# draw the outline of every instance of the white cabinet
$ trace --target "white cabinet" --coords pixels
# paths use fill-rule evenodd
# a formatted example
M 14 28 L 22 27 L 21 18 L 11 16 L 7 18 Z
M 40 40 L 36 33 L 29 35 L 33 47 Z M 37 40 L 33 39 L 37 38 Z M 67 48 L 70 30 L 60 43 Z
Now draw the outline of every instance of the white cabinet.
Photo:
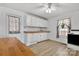
M 47 39 L 47 33 L 34 33 L 32 34 L 28 33 L 27 35 L 26 33 L 27 40 L 26 44 L 29 45 L 35 44 L 36 43 Z
M 48 27 L 48 21 L 46 20 L 44 20 L 44 27 Z
M 25 44 L 30 45 L 35 44 L 33 43 L 37 43 L 37 38 L 35 34 L 29 34 L 31 33 L 27 34 L 26 33 L 27 40 Z
M 43 20 L 43 27 L 47 27 L 48 25 L 48 21 L 47 20 Z
M 40 33 L 40 40 L 38 41 L 43 41 L 43 33 Z
M 28 25 L 25 26 L 31 26 L 32 24 L 32 18 L 31 20 L 32 16 L 28 15 L 26 20 L 26 24 Z
M 35 39 L 37 43 L 38 41 L 39 43 L 40 37 L 39 33 L 35 33 Z
M 40 33 L 40 41 L 46 40 L 47 38 L 47 33 Z
M 39 24 L 40 22 L 40 27 L 47 27 L 48 23 L 47 22 L 49 21 L 42 19 L 40 19 Z
M 27 15 L 26 20 L 26 25 L 24 26 L 30 26 L 43 27 L 47 27 L 47 23 L 48 21 L 41 18 L 29 15 Z
M 31 21 L 32 19 L 32 23 L 31 26 L 36 26 L 36 18 L 34 17 L 32 17 Z
M 24 31 L 40 31 L 40 29 L 44 31 L 46 29 L 44 28 L 39 28 L 42 27 L 47 27 L 48 23 L 47 24 L 48 21 L 41 18 L 35 17 L 36 16 L 27 15 L 26 21 L 26 25 L 23 26 L 25 26 Z M 47 33 L 43 32 L 39 32 L 37 33 L 27 33 L 25 34 L 27 38 L 27 41 L 24 43 L 28 45 L 35 44 L 36 43 L 47 39 Z M 24 23 L 25 23 L 25 22 L 24 21 Z
M 37 43 L 38 41 L 38 35 L 35 33 L 33 33 L 32 39 L 33 43 Z
M 44 39 L 42 40 L 46 40 L 47 38 L 47 33 L 44 33 L 43 36 Z
M 39 21 L 39 26 L 42 27 L 43 27 L 43 20 L 41 18 Z
M 40 22 L 39 18 L 36 18 L 35 22 L 35 26 L 40 27 Z
M 25 44 L 30 45 L 32 40 L 31 41 L 32 37 L 32 34 L 26 34 L 27 40 L 25 43 Z
M 39 22 L 40 24 L 39 19 L 39 18 L 32 16 L 28 15 L 26 21 L 27 25 L 25 26 L 39 26 Z

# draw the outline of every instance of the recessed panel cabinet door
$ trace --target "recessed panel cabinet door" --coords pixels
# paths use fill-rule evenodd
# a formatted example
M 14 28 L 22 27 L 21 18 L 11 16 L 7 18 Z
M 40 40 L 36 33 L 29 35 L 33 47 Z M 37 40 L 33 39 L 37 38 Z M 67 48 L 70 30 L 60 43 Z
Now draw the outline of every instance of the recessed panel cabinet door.
M 42 41 L 42 35 L 43 34 L 39 33 L 39 42 Z
M 43 33 L 40 33 L 40 38 L 42 42 L 44 38 L 43 37 Z
M 35 20 L 36 20 L 32 15 L 31 22 L 32 20 L 31 25 L 31 26 L 35 26 Z
M 44 38 L 43 37 L 43 33 L 40 33 L 40 38 L 42 42 Z
M 42 19 L 42 27 L 45 27 L 45 20 Z
M 36 18 L 35 22 L 35 26 L 39 27 L 40 25 L 39 26 L 40 22 L 40 19 L 38 18 Z
M 44 33 L 44 40 L 48 39 L 47 38 L 47 33 Z
M 29 45 L 31 45 L 32 39 L 32 34 L 26 34 L 27 40 L 26 44 Z
M 40 19 L 41 18 L 38 18 L 37 21 L 37 26 L 40 27 L 40 22 L 41 24 Z
M 34 40 L 35 38 L 35 42 L 39 42 L 39 35 L 38 34 L 40 33 L 35 33 L 34 37 L 35 36 Z
M 45 20 L 45 27 L 48 27 L 48 22 L 49 21 Z
M 40 27 L 44 27 L 44 22 L 41 18 L 40 21 Z
M 48 22 L 46 21 L 48 20 L 43 20 L 43 27 L 47 27 Z
M 40 18 L 34 17 L 32 17 L 32 26 L 40 27 L 40 22 L 41 24 Z
M 39 42 L 39 37 L 40 39 L 39 34 L 40 33 L 36 33 L 35 36 L 35 42 Z
M 40 22 L 40 27 L 47 27 L 47 21 L 48 20 L 40 19 L 39 24 Z
M 42 41 L 47 39 L 47 33 L 41 33 L 41 37 Z
M 31 18 L 33 17 L 28 15 L 26 21 L 27 19 L 26 24 L 27 22 L 27 26 L 31 26 L 32 24 L 32 19 Z
M 36 43 L 37 41 L 37 37 L 35 33 L 33 33 L 32 38 L 32 43 Z

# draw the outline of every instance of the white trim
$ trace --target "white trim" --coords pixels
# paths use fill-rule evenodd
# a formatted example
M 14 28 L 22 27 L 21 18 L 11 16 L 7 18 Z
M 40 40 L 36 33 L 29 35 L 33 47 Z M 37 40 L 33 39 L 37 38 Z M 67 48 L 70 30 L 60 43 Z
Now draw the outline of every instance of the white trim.
M 67 44 L 67 38 L 65 41 L 61 39 L 56 39 L 58 38 L 54 39 L 49 39 L 52 40 L 62 43 Z
M 29 46 L 37 43 L 38 42 L 29 43 L 28 41 L 26 45 Z
M 78 46 L 71 44 L 66 45 L 69 46 L 67 47 L 75 50 L 78 50 L 79 52 L 79 46 Z

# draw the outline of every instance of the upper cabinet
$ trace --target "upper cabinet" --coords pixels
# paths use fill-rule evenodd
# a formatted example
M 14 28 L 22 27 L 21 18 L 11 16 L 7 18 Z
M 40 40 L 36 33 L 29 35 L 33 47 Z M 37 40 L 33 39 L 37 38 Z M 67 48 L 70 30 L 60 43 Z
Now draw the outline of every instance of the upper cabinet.
M 47 27 L 48 23 L 48 20 L 43 19 L 35 16 L 29 15 L 27 15 L 26 17 L 26 21 L 25 24 L 26 22 L 25 26 L 29 26 L 40 27 Z
M 40 19 L 40 26 L 43 27 L 48 27 L 48 20 L 42 19 Z
M 26 19 L 26 23 L 25 21 L 26 25 L 24 26 L 28 26 L 32 25 L 32 17 L 29 15 L 27 15 Z

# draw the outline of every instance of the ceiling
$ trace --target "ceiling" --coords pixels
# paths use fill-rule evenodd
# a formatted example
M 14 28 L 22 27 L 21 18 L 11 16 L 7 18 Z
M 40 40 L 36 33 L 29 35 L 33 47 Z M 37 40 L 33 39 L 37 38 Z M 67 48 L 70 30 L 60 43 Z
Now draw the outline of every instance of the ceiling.
M 56 10 L 55 11 L 51 11 L 53 12 L 49 14 L 45 12 L 46 11 L 40 8 L 37 8 L 42 4 L 40 3 L 0 3 L 0 6 L 6 7 L 18 10 L 25 12 L 27 12 L 31 14 L 37 15 L 41 17 L 47 18 L 47 19 L 61 14 L 63 13 L 72 12 L 78 10 L 79 10 L 79 3 L 54 3 L 52 4 L 56 4 Z

